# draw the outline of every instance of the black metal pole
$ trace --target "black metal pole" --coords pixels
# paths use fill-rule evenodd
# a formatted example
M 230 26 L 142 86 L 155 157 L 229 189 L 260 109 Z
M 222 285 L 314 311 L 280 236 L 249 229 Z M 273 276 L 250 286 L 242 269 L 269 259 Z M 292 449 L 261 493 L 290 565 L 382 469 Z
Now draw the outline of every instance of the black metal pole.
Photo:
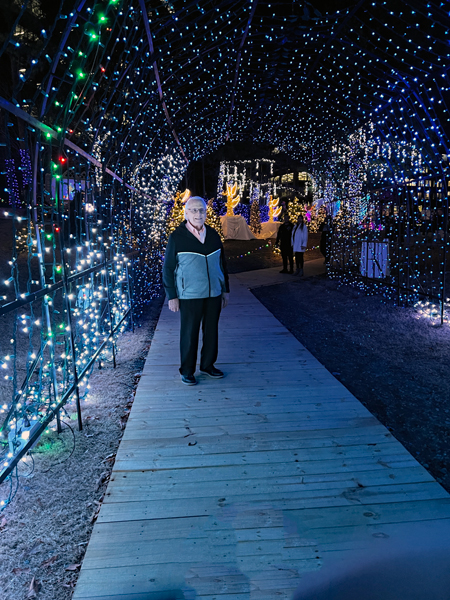
M 444 228 L 443 251 L 443 266 L 442 271 L 441 292 L 442 296 L 441 303 L 441 326 L 444 321 L 444 307 L 446 295 L 446 270 L 447 266 L 448 244 L 448 231 L 449 209 L 448 184 L 444 171 L 442 174 L 442 188 L 444 196 Z
M 82 432 L 83 426 L 81 412 L 81 406 L 79 390 L 79 382 L 76 365 L 76 349 L 72 322 L 71 307 L 69 298 L 68 279 L 65 252 L 66 248 L 64 242 L 65 236 L 64 221 L 61 217 L 62 204 L 60 200 L 60 194 L 58 194 L 58 211 L 57 215 L 59 231 L 59 244 L 62 268 L 63 284 L 63 292 L 65 304 L 66 305 L 67 317 L 70 333 L 70 346 L 72 361 L 72 373 L 74 381 L 76 399 L 77 415 L 78 429 Z

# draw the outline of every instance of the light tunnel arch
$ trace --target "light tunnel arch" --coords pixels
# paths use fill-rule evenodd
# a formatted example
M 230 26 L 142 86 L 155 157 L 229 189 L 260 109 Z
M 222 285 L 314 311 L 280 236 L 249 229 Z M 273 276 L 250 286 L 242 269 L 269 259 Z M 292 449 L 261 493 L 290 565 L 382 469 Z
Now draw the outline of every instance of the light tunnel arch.
M 50 0 L 41 0 L 41 12 L 34 14 L 31 4 L 8 3 L 14 21 L 2 20 L 0 46 L 1 91 L 0 160 L 3 182 L 1 196 L 13 228 L 27 235 L 11 238 L 13 266 L 2 267 L 2 315 L 12 314 L 21 326 L 19 308 L 34 305 L 42 312 L 48 329 L 23 327 L 36 348 L 35 359 L 18 350 L 5 389 L 11 401 L 3 411 L 4 440 L 25 415 L 19 392 L 30 393 L 30 414 L 39 415 L 39 428 L 44 430 L 68 397 L 80 395 L 79 379 L 85 378 L 102 345 L 114 352 L 113 341 L 132 305 L 144 304 L 159 293 L 167 211 L 188 164 L 214 153 L 228 142 L 259 143 L 283 148 L 293 159 L 304 162 L 315 181 L 316 197 L 344 204 L 332 275 L 391 293 L 390 282 L 362 280 L 359 264 L 343 260 L 368 231 L 355 223 L 355 210 L 370 209 L 375 228 L 388 222 L 397 256 L 393 271 L 396 301 L 411 300 L 422 294 L 438 301 L 441 319 L 445 319 L 448 242 L 448 133 L 449 76 L 448 61 L 449 15 L 442 3 L 408 0 L 399 7 L 377 1 L 344 2 L 338 11 L 332 1 L 272 3 L 268 0 L 242 2 L 111 0 L 66 0 L 55 8 Z M 423 271 L 420 255 L 407 254 L 408 270 L 400 269 L 400 241 L 421 236 L 418 253 L 429 252 L 430 232 L 420 230 L 433 210 L 442 211 L 439 239 L 434 240 L 441 261 L 433 277 Z M 82 324 L 71 339 L 70 314 L 82 309 L 93 314 L 99 339 L 86 341 Z M 42 372 L 47 363 L 54 390 L 38 411 L 39 389 L 33 387 L 33 373 Z M 60 333 L 65 351 L 55 355 L 49 342 Z M 13 444 L 13 457 L 17 462 L 27 446 Z M 28 373 L 25 388 L 15 383 L 21 371 Z M 14 465 L 7 460 L 0 477 L 7 477 Z M 412 283 L 411 269 L 419 274 L 420 286 Z M 98 294 L 106 287 L 112 292 L 100 300 Z M 46 253 L 53 257 L 50 269 L 43 259 Z M 133 265 L 133 294 L 128 262 Z M 97 315 L 95 302 L 108 317 Z

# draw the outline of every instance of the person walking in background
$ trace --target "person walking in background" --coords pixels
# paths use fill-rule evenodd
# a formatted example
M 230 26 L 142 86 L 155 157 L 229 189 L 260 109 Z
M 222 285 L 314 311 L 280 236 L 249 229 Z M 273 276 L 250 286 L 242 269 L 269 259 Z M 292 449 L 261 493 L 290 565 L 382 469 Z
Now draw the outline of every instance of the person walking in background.
M 171 311 L 180 313 L 180 372 L 182 383 L 186 385 L 193 385 L 197 383 L 195 376 L 200 325 L 202 326 L 203 340 L 200 362 L 200 371 L 215 379 L 222 378 L 225 374 L 214 366 L 218 353 L 218 325 L 221 309 L 227 307 L 229 295 L 228 275 L 223 247 L 219 234 L 211 227 L 205 225 L 207 211 L 205 199 L 195 196 L 189 199 L 185 206 L 185 219 L 169 237 L 163 267 L 163 281 L 168 301 L 168 306 Z
M 319 231 L 321 232 L 321 236 L 319 248 L 325 259 L 325 264 L 329 265 L 330 259 L 331 233 L 332 231 L 332 222 L 331 215 L 327 212 L 324 220 L 319 227 Z
M 303 276 L 304 258 L 304 253 L 307 249 L 308 237 L 308 230 L 303 217 L 300 213 L 296 224 L 292 231 L 292 241 L 293 251 L 295 255 L 296 267 L 295 275 Z
M 293 225 L 290 221 L 289 215 L 286 211 L 284 214 L 284 220 L 278 230 L 276 241 L 276 245 L 280 248 L 283 264 L 283 268 L 279 273 L 293 273 L 293 258 L 292 235 Z M 290 270 L 288 272 L 287 265 L 289 259 Z

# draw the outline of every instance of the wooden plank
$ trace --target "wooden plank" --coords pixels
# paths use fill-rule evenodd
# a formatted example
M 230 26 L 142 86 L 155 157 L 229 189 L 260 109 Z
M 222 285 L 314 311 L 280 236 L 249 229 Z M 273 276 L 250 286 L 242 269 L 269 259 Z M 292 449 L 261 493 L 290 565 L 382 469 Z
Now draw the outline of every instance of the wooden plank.
M 337 382 L 333 381 L 324 389 L 301 388 L 296 390 L 287 385 L 269 386 L 263 387 L 258 385 L 253 388 L 240 388 L 238 394 L 233 390 L 217 386 L 200 385 L 189 387 L 185 386 L 178 380 L 172 389 L 161 389 L 155 390 L 150 381 L 142 376 L 142 382 L 136 393 L 136 400 L 153 401 L 151 406 L 155 406 L 155 399 L 162 407 L 161 400 L 170 399 L 174 407 L 177 401 L 181 407 L 189 408 L 189 402 L 201 399 L 205 402 L 230 401 L 230 405 L 241 403 L 241 406 L 249 402 L 255 403 L 270 398 L 277 398 L 281 401 L 292 402 L 297 402 L 307 399 L 319 402 L 326 402 L 330 400 L 344 398 L 352 398 L 349 391 Z M 212 382 L 201 375 L 203 381 Z M 136 406 L 143 406 L 137 401 Z
M 215 385 L 211 385 L 211 380 L 202 374 L 199 378 L 199 385 L 189 387 L 182 385 L 180 379 L 176 378 L 172 389 L 164 388 L 155 389 L 148 380 L 143 382 L 142 387 L 137 390 L 135 398 L 142 401 L 135 404 L 138 408 L 147 406 L 144 401 L 150 402 L 154 408 L 161 407 L 163 401 L 170 401 L 168 408 L 174 407 L 187 408 L 198 401 L 209 402 L 211 406 L 217 406 L 219 410 L 223 407 L 230 406 L 239 406 L 244 407 L 250 404 L 258 407 L 258 402 L 270 401 L 274 406 L 275 400 L 269 400 L 278 398 L 278 404 L 327 402 L 345 400 L 350 401 L 351 397 L 348 391 L 337 382 L 332 381 L 326 388 L 316 387 L 302 387 L 295 391 L 284 385 L 248 388 L 240 386 L 219 386 L 216 380 Z
M 248 373 L 235 371 L 232 365 L 225 365 L 221 363 L 217 363 L 224 369 L 227 375 L 225 379 L 219 380 L 213 380 L 207 376 L 199 373 L 199 378 L 208 382 L 209 387 L 213 389 L 239 389 L 244 386 L 254 388 L 257 381 L 259 386 L 265 386 L 266 385 L 270 388 L 277 387 L 278 383 L 293 386 L 298 386 L 326 388 L 329 383 L 339 383 L 329 374 L 322 375 L 322 371 L 320 368 L 312 369 L 297 369 L 294 373 L 289 376 L 288 384 L 286 378 L 286 373 L 274 371 L 273 373 L 260 370 L 252 370 Z M 180 385 L 180 376 L 178 369 L 170 368 L 164 369 L 162 368 L 150 376 L 149 381 L 143 381 L 145 392 L 145 384 L 150 385 L 152 389 L 166 388 L 172 383 Z
M 106 545 L 91 548 L 87 557 L 90 569 L 100 569 L 142 565 L 146 565 L 151 569 L 170 563 L 177 569 L 186 565 L 186 555 L 190 556 L 190 561 L 197 564 L 233 562 L 237 557 L 257 560 L 263 556 L 278 556 L 282 562 L 310 560 L 317 558 L 321 559 L 328 553 L 343 550 L 364 551 L 373 540 L 368 537 L 374 534 L 365 531 L 365 536 L 361 535 L 350 537 L 348 530 L 338 536 L 331 536 L 329 532 L 318 536 L 289 543 L 283 537 L 266 540 L 246 541 L 238 541 L 233 530 L 218 532 L 214 537 L 210 533 L 202 538 L 191 538 L 179 540 L 178 544 L 173 539 L 156 541 L 149 539 L 141 540 L 131 549 L 131 543 L 121 543 L 118 539 L 118 546 L 110 553 Z M 383 528 L 389 530 L 389 526 Z
M 370 457 L 380 461 L 386 456 L 395 456 L 409 458 L 409 453 L 396 441 L 385 441 L 374 446 L 366 444 L 350 446 L 330 445 L 326 447 L 298 448 L 278 450 L 245 452 L 223 452 L 224 448 L 217 448 L 215 453 L 208 454 L 199 452 L 195 446 L 191 447 L 185 446 L 185 452 L 175 456 L 168 456 L 160 452 L 154 452 L 151 441 L 146 444 L 146 440 L 140 440 L 138 447 L 133 443 L 121 445 L 116 458 L 116 465 L 118 469 L 127 461 L 132 461 L 135 469 L 148 462 L 149 453 L 153 455 L 151 464 L 155 468 L 162 468 L 166 469 L 219 466 L 281 463 L 286 464 L 294 462 L 303 464 L 310 461 L 315 462 L 337 459 L 344 461 L 349 458 Z
M 226 546 L 233 535 L 236 543 L 275 540 L 282 542 L 284 547 L 299 547 L 312 546 L 323 549 L 325 545 L 330 549 L 341 543 L 346 543 L 350 540 L 367 541 L 386 539 L 386 535 L 404 537 L 405 533 L 430 536 L 430 534 L 439 531 L 444 539 L 450 537 L 450 518 L 433 520 L 416 524 L 408 522 L 371 524 L 363 523 L 344 527 L 340 525 L 309 530 L 305 527 L 289 531 L 283 526 L 275 527 L 265 523 L 261 527 L 245 528 L 230 528 L 229 523 L 214 518 L 196 518 L 178 519 L 175 524 L 172 519 L 109 523 L 101 524 L 95 527 L 89 546 L 87 556 L 89 563 L 93 552 L 100 561 L 103 553 L 114 554 L 119 546 L 127 547 L 141 541 L 156 543 L 160 540 L 176 544 L 180 540 L 201 541 L 210 537 L 218 543 L 222 540 Z M 375 534 L 384 532 L 384 537 Z
M 169 503 L 165 500 L 133 501 L 133 495 L 129 497 L 127 502 L 104 502 L 98 522 L 105 522 L 147 519 L 180 518 L 198 516 L 217 516 L 238 513 L 240 509 L 251 504 L 263 507 L 269 504 L 275 511 L 293 511 L 313 509 L 323 509 L 333 507 L 345 507 L 353 505 L 380 505 L 386 503 L 402 503 L 410 501 L 445 499 L 450 503 L 447 492 L 436 482 L 426 482 L 426 483 L 379 486 L 346 489 L 332 487 L 325 490 L 316 490 L 293 492 L 234 495 L 228 495 L 212 498 L 197 498 L 188 500 L 174 498 Z
M 136 410 L 133 414 L 133 420 L 137 419 L 136 415 L 144 413 L 151 406 L 153 419 L 161 418 L 170 419 L 175 415 L 174 411 L 178 411 L 178 418 L 201 418 L 210 418 L 216 416 L 222 416 L 235 417 L 260 414 L 274 415 L 285 413 L 294 415 L 308 411 L 322 413 L 322 411 L 334 411 L 342 414 L 343 409 L 356 411 L 360 414 L 370 414 L 367 409 L 350 397 L 344 398 L 337 394 L 333 397 L 319 398 L 310 396 L 286 398 L 280 398 L 279 404 L 275 403 L 273 397 L 258 399 L 254 398 L 239 402 L 229 402 L 224 393 L 219 393 L 213 399 L 211 395 L 186 398 L 166 397 L 166 402 L 162 406 L 161 399 L 155 396 L 149 398 L 151 405 L 138 404 Z M 188 409 L 189 415 L 183 413 Z
M 274 375 L 278 373 L 283 373 L 288 376 L 287 384 L 291 382 L 291 377 L 297 375 L 297 367 L 300 372 L 310 370 L 314 372 L 319 370 L 327 377 L 331 378 L 331 375 L 323 372 L 323 366 L 312 358 L 303 356 L 299 353 L 286 364 L 286 361 L 272 361 L 266 352 L 260 355 L 253 353 L 249 345 L 244 349 L 252 354 L 248 360 L 243 358 L 241 354 L 237 356 L 235 352 L 232 352 L 233 359 L 229 364 L 229 369 L 231 373 L 238 374 L 251 375 L 252 373 L 261 371 L 267 374 Z M 152 378 L 161 373 L 165 373 L 170 374 L 173 370 L 173 359 L 177 359 L 178 364 L 178 356 L 171 354 L 170 358 L 162 357 L 169 362 L 156 365 L 150 374 Z M 228 363 L 219 356 L 219 363 L 225 366 Z M 225 381 L 220 382 L 225 384 Z M 151 362 L 147 364 L 151 365 Z
M 381 472 L 375 475 L 371 472 L 356 473 L 351 475 L 347 473 L 328 474 L 308 480 L 300 475 L 272 478 L 268 482 L 266 478 L 256 479 L 251 479 L 247 481 L 238 480 L 226 481 L 210 481 L 178 483 L 175 478 L 164 484 L 146 483 L 135 480 L 134 485 L 127 479 L 121 479 L 119 472 L 107 490 L 105 501 L 110 502 L 124 502 L 131 498 L 131 501 L 186 499 L 195 498 L 200 495 L 204 498 L 211 497 L 220 497 L 224 494 L 240 495 L 264 493 L 281 493 L 295 491 L 300 494 L 305 490 L 326 490 L 332 484 L 343 489 L 362 488 L 371 485 L 391 485 L 394 481 L 398 484 L 406 484 L 432 482 L 432 478 L 425 469 L 415 468 L 398 469 L 399 472 L 391 477 L 391 473 Z
M 206 482 L 210 486 L 211 494 L 216 490 L 239 488 L 239 482 L 243 486 L 252 486 L 268 480 L 265 474 L 270 476 L 270 485 L 281 483 L 295 482 L 299 485 L 320 484 L 326 483 L 329 487 L 333 482 L 348 481 L 349 487 L 356 485 L 366 487 L 371 484 L 380 485 L 392 482 L 400 483 L 434 481 L 431 475 L 422 467 L 416 464 L 412 466 L 403 466 L 404 462 L 399 460 L 400 465 L 393 461 L 391 468 L 383 467 L 379 464 L 361 464 L 337 471 L 317 473 L 305 473 L 298 465 L 293 473 L 285 473 L 278 465 L 265 469 L 259 465 L 248 468 L 244 467 L 233 469 L 229 467 L 218 469 L 189 469 L 166 471 L 151 470 L 141 471 L 116 471 L 111 478 L 111 492 L 124 485 L 133 491 L 138 487 L 155 491 L 169 489 L 175 494 L 174 490 L 179 488 L 186 494 L 186 498 L 190 497 L 189 490 L 194 489 Z
M 341 429 L 342 433 L 325 435 L 317 430 L 302 432 L 274 432 L 254 433 L 244 437 L 231 435 L 223 436 L 217 435 L 205 436 L 197 440 L 194 436 L 196 452 L 201 452 L 206 454 L 215 452 L 221 448 L 231 452 L 305 448 L 310 447 L 347 446 L 366 444 L 374 446 L 392 438 L 391 434 L 380 429 L 374 432 L 372 427 L 369 431 L 357 429 L 345 435 L 346 430 Z M 164 450 L 164 456 L 177 455 L 182 447 L 186 453 L 186 446 L 193 446 L 192 439 L 182 438 L 166 438 L 157 440 L 151 439 L 153 450 Z M 125 447 L 127 443 L 134 442 L 140 439 L 151 441 L 146 431 L 141 429 L 137 430 L 131 429 L 126 431 L 122 440 L 122 446 Z
M 450 499 L 442 489 L 442 497 L 405 500 L 399 502 L 393 498 L 391 502 L 349 503 L 334 504 L 325 502 L 319 506 L 311 502 L 311 506 L 303 506 L 299 508 L 291 507 L 286 515 L 292 523 L 297 523 L 301 530 L 314 531 L 318 529 L 334 527 L 348 527 L 364 525 L 380 525 L 386 523 L 411 523 L 432 520 L 450 519 Z M 243 502 L 232 510 L 224 511 L 222 515 L 213 515 L 214 520 L 218 519 L 232 524 L 234 529 L 241 529 L 260 528 L 265 526 L 276 527 L 284 527 L 283 509 L 280 502 L 278 507 L 269 502 Z M 129 523 L 133 521 L 151 520 L 155 518 L 148 512 L 138 512 L 149 503 L 136 503 L 131 508 L 127 519 L 123 518 L 123 504 L 111 504 L 104 507 L 112 518 L 114 513 L 118 517 L 114 519 L 103 517 L 99 522 L 99 526 L 105 523 Z M 177 525 L 182 515 L 172 516 L 168 514 L 163 518 L 171 520 Z M 211 518 L 207 507 L 203 515 L 184 515 L 188 517 L 200 517 Z M 184 513 L 188 512 L 184 506 Z
M 237 465 L 229 466 L 179 469 L 163 470 L 150 467 L 137 470 L 130 469 L 122 470 L 115 468 L 115 474 L 119 477 L 125 477 L 132 481 L 136 478 L 143 482 L 154 483 L 176 482 L 182 483 L 188 481 L 196 482 L 209 481 L 219 481 L 228 482 L 236 479 L 241 480 L 293 476 L 299 475 L 306 481 L 316 477 L 318 481 L 323 477 L 332 474 L 339 475 L 344 473 L 351 474 L 357 477 L 363 472 L 373 473 L 382 471 L 392 475 L 391 479 L 395 481 L 395 474 L 400 469 L 416 467 L 414 468 L 423 469 L 412 457 L 390 456 L 376 462 L 369 458 L 364 459 L 360 457 L 343 461 L 339 459 L 323 461 L 312 461 L 308 463 L 291 463 L 287 465 L 278 463 L 266 464 L 257 464 L 241 466 Z
M 294 421 L 299 422 L 320 416 L 327 420 L 338 418 L 342 415 L 342 406 L 321 407 L 315 408 L 310 406 L 306 409 L 299 407 L 295 410 L 288 410 L 284 412 L 279 408 L 279 412 L 255 410 L 251 412 L 245 411 L 235 414 L 230 414 L 226 411 L 218 412 L 214 415 L 192 414 L 186 417 L 177 413 L 167 414 L 163 416 L 157 415 L 152 411 L 149 417 L 149 411 L 145 409 L 134 413 L 132 423 L 141 421 L 145 416 L 145 423 L 150 429 L 157 428 L 170 428 L 188 425 L 192 427 L 212 427 L 233 426 L 238 420 L 241 424 L 266 423 L 276 423 L 285 422 L 291 419 Z M 370 417 L 369 411 L 360 405 L 347 406 L 347 413 L 349 418 Z
M 222 393 L 217 400 L 227 400 L 220 406 L 211 402 L 211 397 L 203 398 L 181 399 L 177 402 L 173 398 L 168 402 L 162 403 L 158 397 L 151 398 L 147 405 L 138 404 L 130 422 L 137 421 L 136 415 L 148 414 L 150 408 L 153 420 L 164 417 L 168 419 L 173 413 L 180 414 L 180 409 L 189 410 L 189 415 L 199 416 L 232 415 L 244 415 L 250 412 L 257 414 L 263 412 L 267 414 L 275 414 L 283 412 L 287 414 L 295 414 L 306 411 L 320 412 L 324 410 L 342 410 L 342 404 L 351 409 L 361 410 L 361 404 L 355 401 L 353 397 L 342 398 L 342 396 L 322 398 L 293 398 L 283 399 L 283 404 L 275 404 L 273 398 L 251 399 L 245 402 L 239 401 L 233 402 L 226 399 Z
M 326 420 L 328 421 L 313 418 L 295 422 L 290 421 L 274 423 L 252 423 L 236 425 L 207 427 L 201 427 L 197 426 L 195 429 L 195 435 L 208 435 L 220 433 L 227 434 L 251 434 L 257 432 L 272 431 L 291 431 L 314 430 L 319 428 L 323 430 L 330 429 L 353 427 L 355 428 L 359 427 L 364 428 L 367 426 L 374 425 L 377 420 L 373 417 L 355 417 L 353 418 L 341 416 Z M 179 437 L 189 433 L 190 435 L 194 433 L 190 428 L 188 424 L 183 427 L 161 428 L 156 428 L 148 435 L 155 439 L 165 437 Z M 151 416 L 146 419 L 142 419 L 133 425 L 134 428 L 144 428 L 148 431 L 151 426 Z
M 233 349 L 220 350 L 217 363 L 221 365 L 224 369 L 228 369 L 226 365 L 231 364 L 240 365 L 243 363 L 263 366 L 267 364 L 269 369 L 272 370 L 285 365 L 285 361 L 273 359 L 272 354 L 277 346 L 273 346 L 273 352 L 269 347 L 257 354 L 254 348 L 258 346 L 256 341 L 253 345 L 248 344 L 244 345 L 239 344 L 235 344 Z M 162 353 L 153 355 L 152 359 L 147 361 L 144 371 L 145 374 L 153 375 L 161 367 L 169 367 L 172 369 L 179 366 L 179 355 L 172 352 L 169 357 Z M 315 368 L 319 366 L 311 359 L 305 356 L 299 349 L 293 348 L 285 348 L 285 352 L 289 354 L 295 360 L 301 361 L 304 364 Z
M 279 377 L 287 377 L 288 379 L 286 383 L 290 382 L 293 374 L 292 369 L 286 368 L 286 364 L 281 362 L 279 363 L 269 362 L 266 357 L 258 362 L 255 359 L 250 362 L 240 354 L 239 359 L 236 359 L 234 363 L 228 363 L 222 358 L 219 364 L 228 372 L 227 377 L 246 377 L 254 378 L 260 375 L 271 376 L 274 370 Z M 296 376 L 309 374 L 317 377 L 317 371 L 323 372 L 323 368 L 318 362 L 314 362 L 306 359 L 296 358 L 291 366 L 295 368 Z M 157 364 L 153 368 L 146 371 L 146 375 L 149 375 L 153 381 L 167 377 L 171 377 L 174 372 L 174 365 L 179 365 L 178 358 L 171 363 Z M 327 374 L 326 379 L 332 379 L 332 375 Z M 227 381 L 221 381 L 222 385 L 228 383 Z M 175 372 L 178 377 L 178 372 L 175 368 Z
M 101 598 L 114 597 L 129 593 L 129 581 L 133 582 L 133 593 L 147 594 L 146 598 L 150 600 L 161 598 L 171 599 L 187 597 L 181 594 L 183 590 L 189 589 L 190 583 L 202 586 L 199 592 L 200 596 L 211 593 L 220 595 L 225 590 L 232 594 L 247 593 L 247 599 L 250 588 L 249 579 L 239 570 L 249 562 L 242 557 L 236 561 L 222 564 L 223 574 L 199 576 L 198 572 L 204 565 L 191 564 L 184 569 L 178 564 L 157 565 L 150 569 L 147 565 L 130 566 L 107 569 L 82 569 L 77 586 L 75 598 Z M 272 574 L 271 566 L 275 563 L 284 564 L 281 555 L 257 557 L 251 562 L 260 569 L 259 574 L 265 569 Z M 310 572 L 316 570 L 318 562 L 315 558 L 296 562 L 296 574 Z M 264 581 L 269 587 L 272 580 L 269 576 L 258 580 L 261 589 L 265 589 Z M 295 588 L 296 578 L 292 578 L 292 584 Z M 284 563 L 286 572 L 289 568 L 288 564 Z

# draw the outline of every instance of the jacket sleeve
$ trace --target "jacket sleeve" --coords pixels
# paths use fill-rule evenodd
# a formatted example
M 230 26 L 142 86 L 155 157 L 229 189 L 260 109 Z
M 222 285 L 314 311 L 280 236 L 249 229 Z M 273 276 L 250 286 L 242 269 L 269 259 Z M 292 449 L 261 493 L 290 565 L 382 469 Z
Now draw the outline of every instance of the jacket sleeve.
M 229 281 L 228 272 L 225 254 L 224 248 L 222 242 L 221 245 L 221 265 L 225 280 L 225 289 L 228 294 L 230 292 Z
M 175 270 L 177 262 L 176 249 L 176 241 L 171 233 L 166 248 L 163 269 L 163 283 L 168 300 L 174 299 L 178 297 L 175 280 Z

